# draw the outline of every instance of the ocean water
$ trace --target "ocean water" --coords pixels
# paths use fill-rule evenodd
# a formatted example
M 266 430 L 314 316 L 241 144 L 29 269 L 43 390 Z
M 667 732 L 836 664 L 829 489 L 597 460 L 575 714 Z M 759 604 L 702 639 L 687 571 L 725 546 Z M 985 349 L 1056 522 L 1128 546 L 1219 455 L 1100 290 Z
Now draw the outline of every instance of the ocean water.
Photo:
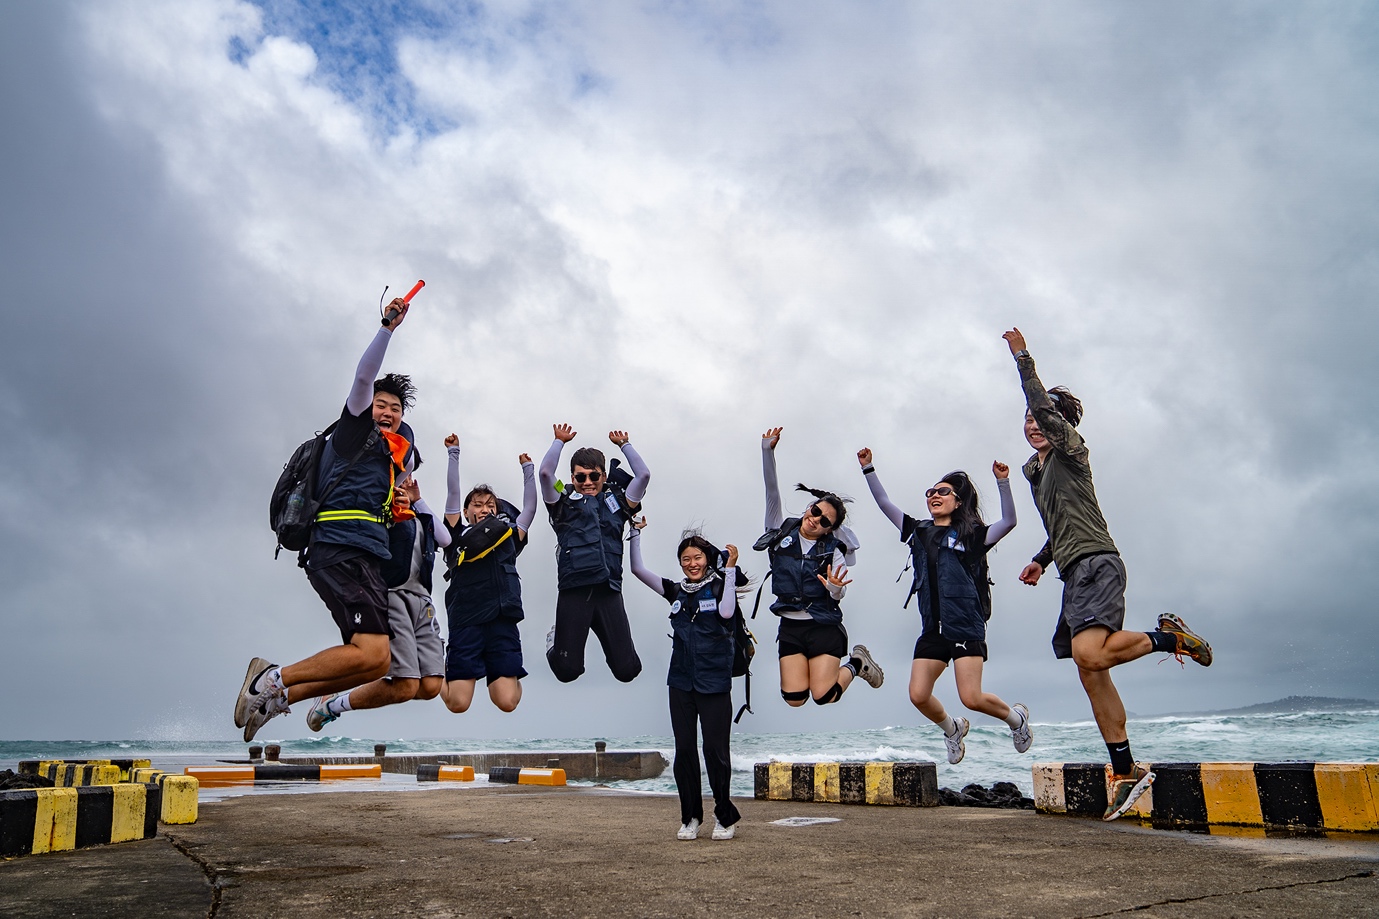
M 928 761 L 937 763 L 939 785 L 956 789 L 970 783 L 1012 782 L 1030 795 L 1032 762 L 1106 762 L 1106 751 L 1093 722 L 1034 723 L 1035 743 L 1029 754 L 1015 753 L 1008 729 L 996 721 L 977 715 L 966 741 L 966 758 L 957 767 L 948 765 L 938 727 L 901 726 L 861 731 L 772 734 L 733 733 L 733 795 L 752 796 L 754 763 L 776 761 Z M 1140 761 L 1297 761 L 1379 762 L 1379 710 L 1366 711 L 1239 715 L 1165 716 L 1130 720 L 1131 749 Z M 461 738 L 412 740 L 381 738 L 325 737 L 282 742 L 282 755 L 372 755 L 375 742 L 386 742 L 389 753 L 592 750 L 595 740 L 606 740 L 609 750 L 661 750 L 670 759 L 674 744 L 668 735 L 573 738 L 534 738 L 474 741 Z M 101 758 L 152 758 L 156 766 L 184 765 L 245 757 L 245 744 L 224 742 L 125 740 L 117 741 L 0 741 L 0 768 L 13 768 L 19 759 Z M 651 793 L 675 793 L 669 768 L 660 778 L 608 783 L 615 788 Z

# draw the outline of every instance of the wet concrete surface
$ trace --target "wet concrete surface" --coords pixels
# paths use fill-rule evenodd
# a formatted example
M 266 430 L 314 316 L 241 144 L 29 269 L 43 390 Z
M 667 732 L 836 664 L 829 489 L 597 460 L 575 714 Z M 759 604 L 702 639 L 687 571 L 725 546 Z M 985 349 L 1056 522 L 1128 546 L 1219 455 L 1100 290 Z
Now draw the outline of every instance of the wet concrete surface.
M 676 799 L 581 788 L 492 787 L 481 783 L 407 793 L 262 795 L 206 802 L 197 825 L 161 828 L 159 839 L 0 862 L 0 916 L 377 917 L 520 917 L 1033 916 L 1242 917 L 1379 915 L 1379 842 L 1372 838 L 1263 839 L 1185 834 L 1015 811 L 866 807 L 742 800 L 737 839 L 713 842 L 707 826 L 695 842 L 679 842 Z M 803 827 L 773 825 L 788 817 L 842 819 Z

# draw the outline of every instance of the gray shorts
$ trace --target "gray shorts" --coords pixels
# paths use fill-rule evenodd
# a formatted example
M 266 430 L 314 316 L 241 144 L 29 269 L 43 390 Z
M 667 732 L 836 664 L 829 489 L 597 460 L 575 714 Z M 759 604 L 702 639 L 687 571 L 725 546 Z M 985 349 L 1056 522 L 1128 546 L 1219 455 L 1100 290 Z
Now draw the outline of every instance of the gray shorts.
M 1072 658 L 1072 637 L 1082 630 L 1094 626 L 1103 626 L 1114 632 L 1122 629 L 1125 611 L 1126 570 L 1119 555 L 1108 553 L 1086 557 L 1076 562 L 1064 583 L 1061 615 L 1051 642 L 1057 659 Z
M 439 624 L 432 601 L 428 597 L 406 591 L 392 590 L 387 593 L 389 622 L 393 635 L 390 643 L 391 663 L 387 679 L 418 679 L 428 676 L 442 676 L 444 672 L 444 653 Z

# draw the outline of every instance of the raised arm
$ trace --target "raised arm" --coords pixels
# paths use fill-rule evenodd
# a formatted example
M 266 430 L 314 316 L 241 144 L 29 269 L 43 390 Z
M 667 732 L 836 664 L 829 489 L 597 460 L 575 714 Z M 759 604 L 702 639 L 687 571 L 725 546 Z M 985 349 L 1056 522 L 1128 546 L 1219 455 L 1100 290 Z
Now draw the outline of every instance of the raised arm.
M 724 582 L 723 594 L 718 607 L 718 613 L 721 618 L 730 619 L 734 615 L 737 600 L 736 593 L 736 580 L 738 571 L 736 564 L 738 557 L 738 549 L 732 544 L 727 544 L 725 548 L 728 553 L 726 564 L 723 574 Z
M 635 577 L 659 595 L 663 595 L 662 591 L 664 579 L 647 568 L 643 561 L 640 542 L 641 534 L 641 526 L 645 525 L 644 519 L 639 526 L 634 523 L 629 540 L 629 557 L 630 569 Z
M 445 522 L 453 527 L 461 520 L 463 510 L 462 501 L 463 495 L 460 484 L 459 465 L 461 449 L 457 435 L 452 433 L 445 440 L 447 451 L 447 493 L 445 509 Z
M 1087 449 L 1083 440 L 1072 424 L 1067 421 L 1054 405 L 1037 374 L 1035 364 L 1027 349 L 1022 333 L 1016 328 L 1003 334 L 1016 361 L 1028 407 L 1045 438 L 1053 449 L 1062 454 L 1085 462 Z
M 413 506 L 418 513 L 430 515 L 432 522 L 432 530 L 438 546 L 442 548 L 448 547 L 453 539 L 441 517 L 435 514 L 427 505 L 424 498 L 419 497 Z
M 875 501 L 882 512 L 898 530 L 903 528 L 904 512 L 890 500 L 874 468 L 872 451 L 868 448 L 859 449 L 857 456 L 869 489 Z
M 764 433 L 762 439 L 762 458 L 765 493 L 765 511 L 764 526 L 767 531 L 778 528 L 785 519 L 779 486 L 774 451 L 780 439 L 782 428 L 776 427 Z
M 557 424 L 553 426 L 554 439 L 543 459 L 539 469 L 538 475 L 542 499 L 547 504 L 555 504 L 559 499 L 559 495 L 554 486 L 557 467 L 565 444 L 572 440 L 576 433 L 568 424 Z
M 399 298 L 395 298 L 389 307 L 398 311 L 396 317 L 389 323 L 380 328 L 365 351 L 356 369 L 356 374 L 346 404 L 351 414 L 359 415 L 371 406 L 374 397 L 373 385 L 381 368 L 392 333 L 402 322 L 410 306 Z
M 996 460 L 993 464 L 993 472 L 996 477 L 1002 514 L 1001 519 L 988 528 L 985 542 L 986 546 L 993 546 L 1016 527 L 1016 512 L 1009 477 L 1009 466 Z
M 519 456 L 519 461 L 522 465 L 523 479 L 523 505 L 516 526 L 523 537 L 525 537 L 535 516 L 537 508 L 537 495 L 535 467 L 529 455 L 524 453 Z
M 612 431 L 609 435 L 611 441 L 621 449 L 634 476 L 633 481 L 627 486 L 625 493 L 627 501 L 632 504 L 639 504 L 645 495 L 650 479 L 650 473 L 644 462 L 637 451 L 629 442 L 629 438 L 626 432 L 620 431 Z

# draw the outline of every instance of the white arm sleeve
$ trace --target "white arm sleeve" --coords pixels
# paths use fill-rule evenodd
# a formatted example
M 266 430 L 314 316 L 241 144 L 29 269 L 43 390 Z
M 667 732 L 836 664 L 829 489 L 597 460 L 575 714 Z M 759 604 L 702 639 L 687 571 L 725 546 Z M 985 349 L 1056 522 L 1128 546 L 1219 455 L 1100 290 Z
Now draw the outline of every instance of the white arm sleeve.
M 633 504 L 640 503 L 645 495 L 650 479 L 650 473 L 644 462 L 634 447 L 629 442 L 622 445 L 621 449 L 633 474 L 634 478 L 625 491 L 627 501 Z
M 733 616 L 736 606 L 736 585 L 737 567 L 727 567 L 723 572 L 724 580 L 724 586 L 723 595 L 720 601 L 718 611 L 721 618 L 728 619 Z
M 535 478 L 535 466 L 529 462 L 523 464 L 523 506 L 516 525 L 524 534 L 528 532 L 537 510 L 537 492 Z
M 538 475 L 542 499 L 546 504 L 553 504 L 559 500 L 559 495 L 554 486 L 556 469 L 564 446 L 563 442 L 557 438 L 552 443 L 542 460 Z
M 436 515 L 427 505 L 424 498 L 419 498 L 413 509 L 419 514 L 427 514 L 431 516 L 433 533 L 438 546 L 442 548 L 448 547 L 452 541 L 450 533 L 445 524 L 442 516 Z
M 996 480 L 1000 497 L 1002 515 L 1001 519 L 989 527 L 985 541 L 986 546 L 994 545 L 1016 527 L 1016 513 L 1009 477 Z
M 778 481 L 774 449 L 769 446 L 770 438 L 762 438 L 762 457 L 766 504 L 764 526 L 767 531 L 778 528 L 785 519 Z
M 831 597 L 836 601 L 841 601 L 845 595 L 847 589 L 847 585 L 835 586 L 830 582 L 825 585 Z M 835 548 L 833 555 L 833 569 L 835 573 L 846 564 L 845 556 L 840 549 Z
M 457 515 L 462 513 L 462 491 L 460 485 L 459 464 L 462 448 L 458 445 L 447 447 L 447 495 L 445 507 L 445 515 Z
M 662 597 L 663 579 L 659 576 L 647 569 L 643 562 L 640 543 L 640 529 L 633 528 L 629 541 L 629 557 L 630 569 L 635 577 Z
M 879 508 L 887 518 L 898 529 L 902 528 L 904 515 L 903 511 L 890 500 L 884 488 L 880 482 L 879 477 L 874 468 L 865 474 L 865 478 L 870 491 Z
M 346 403 L 350 413 L 357 416 L 371 406 L 374 396 L 373 385 L 381 368 L 392 333 L 386 328 L 380 328 L 361 358 L 356 370 L 356 375 Z

